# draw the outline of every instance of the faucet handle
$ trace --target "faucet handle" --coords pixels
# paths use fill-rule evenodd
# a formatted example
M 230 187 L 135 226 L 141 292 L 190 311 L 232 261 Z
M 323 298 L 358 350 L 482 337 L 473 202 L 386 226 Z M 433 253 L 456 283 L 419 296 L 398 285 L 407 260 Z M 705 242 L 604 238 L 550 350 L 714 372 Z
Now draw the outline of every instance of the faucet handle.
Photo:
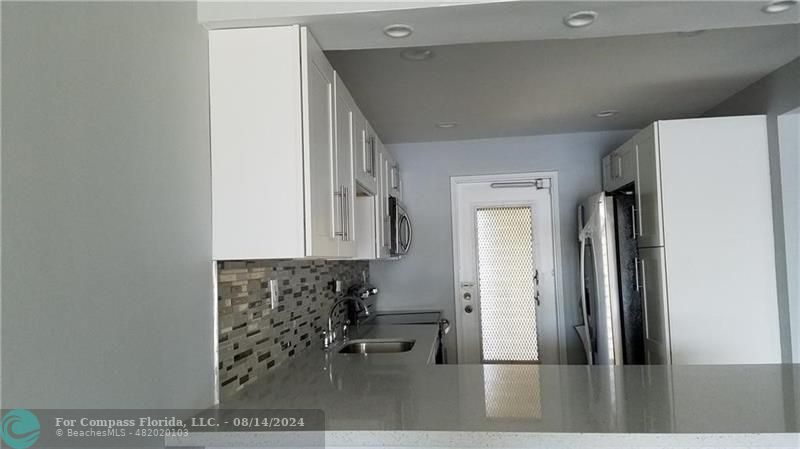
M 324 330 L 321 333 L 323 340 L 323 349 L 327 349 L 331 347 L 335 333 L 333 332 L 329 333 L 328 331 Z
M 348 332 L 349 330 L 350 320 L 345 320 L 342 325 L 342 339 L 346 341 L 349 337 Z

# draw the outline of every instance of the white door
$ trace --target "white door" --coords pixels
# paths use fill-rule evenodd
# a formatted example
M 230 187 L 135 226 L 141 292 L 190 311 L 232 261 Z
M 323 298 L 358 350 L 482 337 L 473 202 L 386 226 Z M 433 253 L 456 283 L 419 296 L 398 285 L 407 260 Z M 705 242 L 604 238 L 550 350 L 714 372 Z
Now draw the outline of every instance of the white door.
M 456 296 L 455 300 L 459 363 L 538 363 L 555 364 L 559 362 L 555 276 L 552 204 L 549 178 L 520 178 L 518 174 L 505 177 L 461 177 L 453 183 L 453 214 Z

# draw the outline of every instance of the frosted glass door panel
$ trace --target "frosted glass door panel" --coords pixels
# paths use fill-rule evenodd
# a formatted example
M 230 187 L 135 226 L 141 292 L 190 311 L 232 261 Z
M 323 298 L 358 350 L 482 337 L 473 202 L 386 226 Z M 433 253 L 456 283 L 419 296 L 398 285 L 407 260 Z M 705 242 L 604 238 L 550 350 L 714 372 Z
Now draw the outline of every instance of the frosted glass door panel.
M 532 210 L 529 206 L 519 207 L 500 207 L 478 208 L 476 212 L 476 227 L 478 266 L 478 281 L 482 358 L 482 362 L 535 362 L 539 360 L 536 318 L 536 270 L 534 266 L 534 248 Z

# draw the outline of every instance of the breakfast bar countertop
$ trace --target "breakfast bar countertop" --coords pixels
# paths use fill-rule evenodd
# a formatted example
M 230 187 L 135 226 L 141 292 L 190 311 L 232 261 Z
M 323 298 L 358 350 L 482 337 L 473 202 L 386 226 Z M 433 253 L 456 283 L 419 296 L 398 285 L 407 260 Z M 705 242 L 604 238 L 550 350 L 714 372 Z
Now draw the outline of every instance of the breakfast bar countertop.
M 708 433 L 748 433 L 800 432 L 800 365 L 587 366 L 579 365 L 428 365 L 436 338 L 437 327 L 433 325 L 364 325 L 358 338 L 400 338 L 417 340 L 410 352 L 383 354 L 341 354 L 312 347 L 221 404 L 221 408 L 306 408 L 324 410 L 328 430 L 394 430 L 571 432 Z
M 515 435 L 566 433 L 577 435 L 602 434 L 676 435 L 705 434 L 705 439 L 722 434 L 756 437 L 800 442 L 800 365 L 672 366 L 493 365 L 428 365 L 436 337 L 436 325 L 364 325 L 358 338 L 401 338 L 417 340 L 411 352 L 383 354 L 341 354 L 312 347 L 219 405 L 223 409 L 321 409 L 324 413 L 329 446 L 338 438 L 356 446 L 355 434 L 374 442 L 376 434 L 414 436 L 423 446 L 432 444 L 446 432 L 466 432 L 505 438 L 513 448 Z M 715 440 L 724 446 L 731 443 L 717 436 Z M 647 443 L 637 439 L 633 446 Z

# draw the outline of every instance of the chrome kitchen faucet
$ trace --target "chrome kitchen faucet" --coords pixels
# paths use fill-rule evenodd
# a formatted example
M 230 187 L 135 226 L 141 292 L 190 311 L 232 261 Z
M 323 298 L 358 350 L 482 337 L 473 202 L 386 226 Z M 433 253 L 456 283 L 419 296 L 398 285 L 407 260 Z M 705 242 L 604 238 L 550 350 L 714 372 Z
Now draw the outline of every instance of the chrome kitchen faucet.
M 353 295 L 349 295 L 335 302 L 329 309 L 327 325 L 327 329 L 323 334 L 323 348 L 328 349 L 335 345 L 337 338 L 337 334 L 333 324 L 333 315 L 339 306 L 348 302 L 352 301 L 359 305 L 364 312 L 364 316 L 369 316 L 369 310 L 366 303 L 362 297 Z M 347 339 L 347 322 L 342 325 L 342 340 Z

